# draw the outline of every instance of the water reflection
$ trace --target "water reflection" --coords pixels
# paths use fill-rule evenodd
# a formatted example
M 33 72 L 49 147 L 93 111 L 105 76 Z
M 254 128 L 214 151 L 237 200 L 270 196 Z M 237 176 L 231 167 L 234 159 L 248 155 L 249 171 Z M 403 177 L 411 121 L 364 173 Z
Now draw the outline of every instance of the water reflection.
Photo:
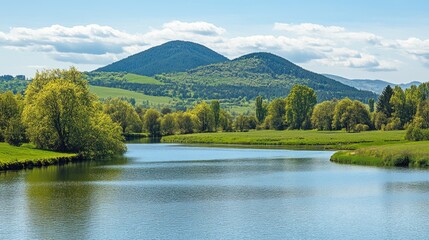
M 82 163 L 0 174 L 0 239 L 268 239 L 363 239 L 427 239 L 427 230 L 423 228 L 429 219 L 429 176 L 427 172 L 410 169 L 386 169 L 332 164 L 329 160 L 330 152 L 214 148 L 159 144 L 129 144 L 126 157 L 107 161 Z
M 103 169 L 97 167 L 107 164 L 126 164 L 126 160 L 123 157 L 107 161 L 97 162 L 86 162 L 63 166 L 52 166 L 40 169 L 35 169 L 27 173 L 25 177 L 28 220 L 31 231 L 31 238 L 42 239 L 51 239 L 54 233 L 59 236 L 66 236 L 70 239 L 88 239 L 88 230 L 91 226 L 90 222 L 93 212 L 95 202 L 93 198 L 94 192 L 98 190 L 90 182 L 102 179 L 106 181 L 114 181 L 121 177 L 121 169 Z

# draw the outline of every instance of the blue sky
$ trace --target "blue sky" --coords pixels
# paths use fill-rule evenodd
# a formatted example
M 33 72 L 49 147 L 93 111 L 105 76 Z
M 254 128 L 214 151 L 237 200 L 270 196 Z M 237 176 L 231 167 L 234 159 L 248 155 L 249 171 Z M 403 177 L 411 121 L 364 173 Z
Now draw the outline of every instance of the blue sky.
M 255 51 L 268 51 L 286 58 L 307 69 L 321 73 L 335 74 L 350 78 L 384 79 L 392 82 L 429 81 L 429 1 L 284 1 L 242 1 L 238 0 L 194 1 L 84 1 L 78 0 L 66 2 L 60 1 L 28 1 L 16 0 L 2 3 L 2 12 L 0 16 L 0 74 L 25 74 L 31 77 L 37 69 L 50 68 L 65 68 L 73 65 L 82 70 L 90 70 L 170 40 L 181 39 L 199 42 L 231 58 Z

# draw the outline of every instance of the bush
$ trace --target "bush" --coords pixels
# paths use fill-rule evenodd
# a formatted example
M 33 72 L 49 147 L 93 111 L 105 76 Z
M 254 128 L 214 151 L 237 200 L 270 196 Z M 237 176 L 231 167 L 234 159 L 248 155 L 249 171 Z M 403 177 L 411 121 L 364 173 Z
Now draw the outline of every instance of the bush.
M 420 127 L 410 126 L 407 129 L 405 137 L 406 140 L 415 141 L 420 141 L 429 140 L 429 129 L 421 129 Z
M 365 124 L 358 124 L 354 126 L 353 132 L 359 133 L 357 132 L 367 131 L 369 130 L 369 126 Z
M 402 129 L 401 122 L 399 118 L 396 117 L 394 118 L 389 119 L 389 123 L 388 124 L 384 126 L 383 130 L 387 131 L 396 130 L 400 130 Z

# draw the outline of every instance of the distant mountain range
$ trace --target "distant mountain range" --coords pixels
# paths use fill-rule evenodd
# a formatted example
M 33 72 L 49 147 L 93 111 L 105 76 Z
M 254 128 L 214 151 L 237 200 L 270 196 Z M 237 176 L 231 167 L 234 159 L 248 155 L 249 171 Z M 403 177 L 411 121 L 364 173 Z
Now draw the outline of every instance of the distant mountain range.
M 328 74 L 322 74 L 325 76 L 349 86 L 362 90 L 371 91 L 377 94 L 381 94 L 381 93 L 386 86 L 389 85 L 392 87 L 397 86 L 399 86 L 404 89 L 408 88 L 413 85 L 417 85 L 417 86 L 421 84 L 421 82 L 415 81 L 409 83 L 403 84 L 396 84 L 381 80 L 359 79 L 349 79 L 342 77 L 334 75 Z
M 103 72 L 124 72 L 138 74 L 147 76 L 151 76 L 162 73 L 179 72 L 185 71 L 200 66 L 227 61 L 230 60 L 229 59 L 202 45 L 190 42 L 182 41 L 171 41 L 155 47 L 154 47 L 131 56 L 98 69 L 94 71 Z
M 269 53 L 253 53 L 231 60 L 202 45 L 190 42 L 180 41 L 172 41 L 152 48 L 96 70 L 94 72 L 124 72 L 152 76 L 164 84 L 154 86 L 147 84 L 105 81 L 104 85 L 112 87 L 118 87 L 141 92 L 150 95 L 175 97 L 181 99 L 254 99 L 258 94 L 270 99 L 277 97 L 286 97 L 293 85 L 298 84 L 306 85 L 313 88 L 316 92 L 319 100 L 348 97 L 364 101 L 368 99 L 378 97 L 373 92 L 360 90 L 319 74 L 306 70 L 279 56 Z M 98 79 L 95 84 L 103 85 L 102 79 Z

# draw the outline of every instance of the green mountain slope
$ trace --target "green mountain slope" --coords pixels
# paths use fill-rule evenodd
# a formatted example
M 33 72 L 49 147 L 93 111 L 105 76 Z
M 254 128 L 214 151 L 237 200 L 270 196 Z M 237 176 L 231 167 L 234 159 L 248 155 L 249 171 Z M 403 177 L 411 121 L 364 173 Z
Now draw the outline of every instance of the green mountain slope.
M 227 61 L 229 60 L 225 57 L 202 45 L 185 41 L 171 41 L 149 49 L 103 67 L 94 71 L 103 72 L 122 72 L 133 73 L 142 75 L 151 76 L 162 73 L 166 73 L 186 71 L 193 68 L 205 65 Z
M 173 92 L 177 92 L 186 97 L 209 99 L 216 99 L 243 98 L 252 99 L 259 95 L 269 98 L 282 97 L 286 96 L 289 92 L 293 85 L 298 84 L 306 85 L 314 89 L 317 93 L 319 100 L 348 97 L 360 100 L 365 101 L 369 98 L 376 98 L 375 94 L 368 91 L 361 91 L 321 75 L 304 69 L 296 65 L 285 59 L 270 53 L 253 53 L 238 58 L 231 61 L 203 66 L 185 72 L 165 74 L 154 77 L 171 87 Z

